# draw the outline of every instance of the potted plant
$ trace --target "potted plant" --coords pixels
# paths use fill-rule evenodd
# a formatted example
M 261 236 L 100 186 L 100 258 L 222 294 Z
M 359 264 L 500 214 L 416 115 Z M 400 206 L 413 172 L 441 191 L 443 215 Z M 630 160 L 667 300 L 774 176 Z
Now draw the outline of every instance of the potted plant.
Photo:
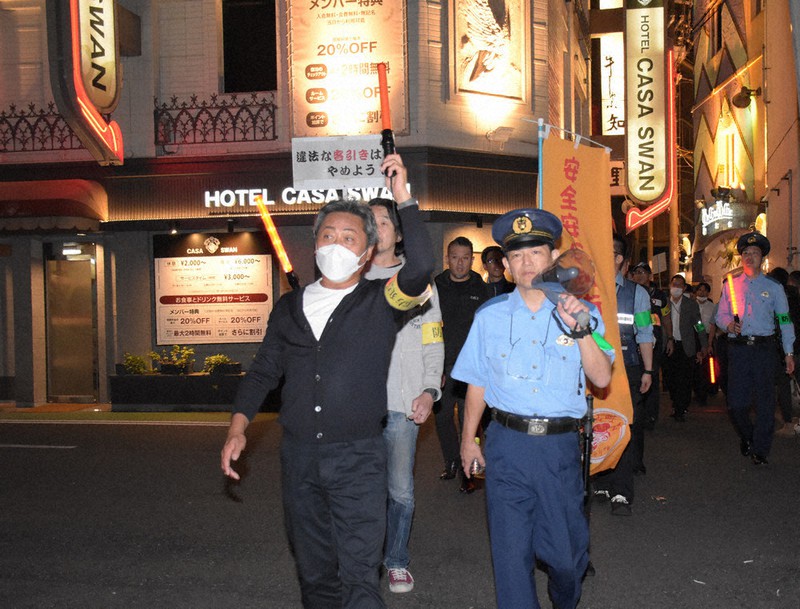
M 146 359 L 142 356 L 136 355 L 126 352 L 124 355 L 122 364 L 116 364 L 116 371 L 117 375 L 139 375 L 146 374 L 149 370 Z
M 204 363 L 204 372 L 211 374 L 241 374 L 241 363 L 233 361 L 229 356 L 222 354 L 215 354 L 205 358 Z
M 165 348 L 159 353 L 152 350 L 149 354 L 150 358 L 155 362 L 159 364 L 161 374 L 186 374 L 191 372 L 195 359 L 192 357 L 195 352 L 193 348 L 177 345 L 173 345 L 168 353 Z

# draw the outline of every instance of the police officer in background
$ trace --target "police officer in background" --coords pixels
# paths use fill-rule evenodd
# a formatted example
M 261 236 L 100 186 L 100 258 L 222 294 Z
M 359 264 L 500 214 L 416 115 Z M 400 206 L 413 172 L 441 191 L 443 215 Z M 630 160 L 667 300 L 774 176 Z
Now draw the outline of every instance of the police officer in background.
M 659 378 L 662 363 L 665 357 L 665 337 L 673 334 L 671 321 L 669 301 L 667 294 L 652 282 L 652 270 L 648 262 L 642 261 L 633 266 L 629 272 L 631 279 L 646 289 L 650 298 L 651 308 L 651 318 L 654 336 L 652 385 L 644 397 L 645 428 L 652 430 L 657 422 L 660 410 L 660 396 L 661 390 Z
M 738 315 L 734 316 L 729 288 L 722 291 L 716 319 L 717 326 L 728 332 L 728 406 L 740 440 L 740 449 L 743 456 L 751 456 L 754 465 L 766 465 L 773 438 L 774 427 L 775 389 L 773 382 L 777 362 L 774 354 L 776 338 L 775 329 L 776 319 L 780 330 L 786 374 L 791 375 L 795 367 L 793 348 L 795 336 L 785 291 L 778 281 L 761 274 L 762 259 L 770 252 L 770 242 L 758 232 L 750 232 L 741 236 L 737 242 L 737 249 L 742 259 L 743 274 L 732 278 Z M 751 420 L 749 411 L 751 403 L 755 404 L 756 415 L 755 426 Z
M 653 381 L 653 329 L 650 313 L 650 300 L 645 289 L 624 277 L 629 258 L 628 242 L 620 235 L 614 233 L 613 240 L 616 281 L 617 313 L 623 358 L 633 409 L 633 420 L 630 425 L 631 438 L 615 468 L 603 472 L 595 477 L 595 496 L 601 499 L 610 499 L 612 515 L 630 515 L 634 494 L 633 475 L 647 473 L 643 460 L 644 446 L 644 430 L 646 418 L 644 410 L 644 397 L 650 389 Z
M 559 256 L 555 246 L 563 227 L 555 215 L 540 209 L 519 209 L 503 215 L 493 225 L 492 236 L 505 250 L 504 265 L 518 286 L 513 292 L 494 298 L 478 310 L 451 375 L 468 384 L 460 459 L 467 474 L 473 461 L 486 466 L 487 508 L 498 609 L 539 608 L 533 571 L 537 558 L 548 565 L 552 603 L 561 609 L 574 609 L 581 595 L 581 581 L 587 566 L 589 533 L 582 507 L 584 489 L 577 425 L 586 412 L 586 380 L 601 388 L 609 385 L 613 350 L 603 338 L 604 324 L 595 306 L 564 293 L 556 307 L 532 281 Z M 485 458 L 473 440 L 486 404 L 491 408 L 492 421 L 486 433 Z M 589 327 L 579 327 L 575 317 L 588 311 Z

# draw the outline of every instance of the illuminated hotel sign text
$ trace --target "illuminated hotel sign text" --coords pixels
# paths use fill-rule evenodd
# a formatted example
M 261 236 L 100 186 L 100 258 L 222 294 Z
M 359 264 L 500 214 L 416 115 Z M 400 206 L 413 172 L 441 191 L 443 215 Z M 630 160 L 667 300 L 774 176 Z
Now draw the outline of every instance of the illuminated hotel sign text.
M 627 184 L 632 197 L 643 203 L 651 203 L 659 199 L 668 187 L 667 152 L 669 148 L 667 122 L 667 80 L 665 53 L 664 0 L 627 0 L 625 53 L 626 61 L 626 112 Z

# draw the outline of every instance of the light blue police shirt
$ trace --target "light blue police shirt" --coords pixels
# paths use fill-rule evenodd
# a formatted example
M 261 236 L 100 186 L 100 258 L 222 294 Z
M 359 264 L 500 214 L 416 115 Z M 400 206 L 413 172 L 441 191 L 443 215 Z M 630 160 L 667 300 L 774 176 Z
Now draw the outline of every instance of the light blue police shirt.
M 732 278 L 735 291 L 742 336 L 768 336 L 775 333 L 776 315 L 778 320 L 784 352 L 792 353 L 795 337 L 794 328 L 788 314 L 789 310 L 787 298 L 782 285 L 775 280 L 760 273 L 752 279 L 743 274 Z M 716 317 L 716 325 L 725 331 L 733 318 L 729 288 L 726 281 L 723 286 Z M 728 333 L 729 338 L 737 335 Z
M 484 399 L 489 406 L 522 416 L 559 417 L 582 418 L 586 411 L 586 381 L 580 362 L 580 350 L 576 342 L 565 335 L 553 317 L 555 306 L 546 298 L 536 314 L 530 311 L 517 290 L 494 298 L 478 309 L 466 341 L 452 371 L 453 378 L 485 389 Z M 596 333 L 603 337 L 605 328 L 597 308 L 590 303 L 584 303 L 589 306 L 590 314 L 597 323 Z M 613 362 L 613 347 L 604 351 Z

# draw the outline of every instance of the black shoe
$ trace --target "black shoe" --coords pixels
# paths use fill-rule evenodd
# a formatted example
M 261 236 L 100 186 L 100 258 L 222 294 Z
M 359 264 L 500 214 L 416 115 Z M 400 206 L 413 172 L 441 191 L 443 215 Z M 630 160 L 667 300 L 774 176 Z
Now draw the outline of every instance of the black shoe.
M 748 440 L 742 439 L 740 442 L 740 451 L 742 455 L 746 457 L 752 455 L 752 443 Z
M 445 468 L 442 472 L 439 477 L 442 480 L 449 480 L 454 479 L 458 471 L 458 461 L 450 461 L 445 464 Z
M 629 501 L 623 495 L 616 495 L 611 498 L 611 511 L 612 515 L 625 516 L 632 516 L 632 510 Z
M 459 493 L 469 494 L 473 493 L 478 487 L 475 481 L 471 478 L 462 477 L 461 484 L 459 488 Z
M 758 455 L 754 453 L 751 456 L 751 457 L 753 464 L 757 466 L 768 465 L 768 461 L 766 457 Z

